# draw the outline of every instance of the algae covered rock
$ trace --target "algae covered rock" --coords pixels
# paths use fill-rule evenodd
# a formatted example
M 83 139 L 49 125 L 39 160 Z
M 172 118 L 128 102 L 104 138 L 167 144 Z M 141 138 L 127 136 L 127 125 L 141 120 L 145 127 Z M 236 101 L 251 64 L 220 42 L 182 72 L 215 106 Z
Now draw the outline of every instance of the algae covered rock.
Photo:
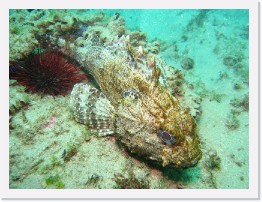
M 186 70 L 192 69 L 194 66 L 194 60 L 192 58 L 186 57 L 182 60 L 181 64 L 182 68 Z
M 78 10 L 61 10 L 35 9 L 31 10 L 23 9 L 11 9 L 9 15 L 9 19 L 10 27 L 9 32 L 10 36 L 9 47 L 10 47 L 9 54 L 9 61 L 15 61 L 20 60 L 24 58 L 24 56 L 29 55 L 39 43 L 38 41 L 40 37 L 41 38 L 48 36 L 55 37 L 58 41 L 60 37 L 68 41 L 72 41 L 81 36 L 86 29 L 87 26 L 91 24 L 93 25 L 103 20 L 104 15 L 100 15 L 89 12 L 85 12 L 84 15 L 75 15 L 76 12 L 81 12 Z
M 26 93 L 24 93 L 25 88 L 22 86 L 18 86 L 10 88 L 9 93 L 9 112 L 11 116 L 20 110 L 24 107 L 28 105 L 29 105 L 29 95 Z M 15 82 L 14 80 L 10 80 L 10 85 L 15 84 Z

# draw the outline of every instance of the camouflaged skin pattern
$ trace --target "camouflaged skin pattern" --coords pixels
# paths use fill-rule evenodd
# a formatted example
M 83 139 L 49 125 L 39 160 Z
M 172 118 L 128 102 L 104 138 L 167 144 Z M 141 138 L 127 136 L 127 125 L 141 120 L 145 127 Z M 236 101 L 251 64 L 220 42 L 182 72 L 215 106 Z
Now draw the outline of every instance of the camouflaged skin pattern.
M 113 54 L 102 50 L 93 58 L 91 57 L 83 63 L 88 67 L 93 76 L 100 87 L 102 96 L 108 99 L 110 103 L 108 106 L 100 107 L 102 111 L 108 111 L 104 117 L 95 118 L 94 109 L 85 109 L 85 108 L 95 107 L 95 102 L 99 101 L 99 94 L 91 101 L 86 99 L 85 103 L 94 102 L 79 109 L 78 98 L 81 93 L 76 96 L 76 92 L 71 100 L 74 106 L 75 116 L 78 117 L 86 116 L 88 120 L 97 119 L 100 126 L 99 121 L 103 122 L 103 129 L 105 129 L 108 121 L 110 128 L 110 132 L 105 134 L 101 133 L 100 135 L 116 134 L 124 145 L 132 152 L 146 159 L 155 161 L 163 166 L 170 165 L 179 168 L 188 167 L 196 165 L 202 155 L 199 144 L 200 142 L 196 132 L 196 125 L 194 120 L 190 114 L 182 109 L 178 100 L 174 97 L 158 82 L 161 71 L 155 66 L 152 72 L 151 80 L 148 79 L 148 75 L 145 75 L 141 69 L 135 65 L 132 66 L 132 62 L 127 52 L 119 54 Z M 170 134 L 175 143 L 170 145 L 165 143 L 159 138 L 157 134 L 159 130 L 163 130 Z M 95 57 L 99 57 L 99 62 L 96 62 Z M 94 130 L 95 125 L 91 125 Z M 113 123 L 114 129 L 111 128 Z M 91 111 L 92 116 L 89 116 Z

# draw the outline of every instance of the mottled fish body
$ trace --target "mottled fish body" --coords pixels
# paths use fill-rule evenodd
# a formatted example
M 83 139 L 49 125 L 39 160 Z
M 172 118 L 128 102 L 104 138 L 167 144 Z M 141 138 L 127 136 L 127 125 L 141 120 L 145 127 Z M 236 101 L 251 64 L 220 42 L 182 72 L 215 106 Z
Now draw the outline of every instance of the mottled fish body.
M 143 157 L 146 159 L 155 161 L 163 166 L 170 165 L 176 167 L 187 167 L 196 165 L 202 154 L 199 145 L 199 139 L 196 133 L 196 125 L 194 120 L 191 115 L 182 108 L 177 98 L 173 97 L 168 90 L 159 83 L 160 70 L 154 65 L 149 77 L 138 63 L 134 63 L 134 58 L 127 49 L 121 49 L 117 52 L 109 48 L 99 47 L 89 47 L 87 54 L 92 54 L 82 63 L 86 65 L 98 84 L 101 91 L 88 84 L 76 84 L 71 94 L 70 104 L 73 110 L 76 120 L 81 123 L 88 125 L 92 132 L 101 136 L 108 135 L 117 135 L 121 141 L 131 152 Z

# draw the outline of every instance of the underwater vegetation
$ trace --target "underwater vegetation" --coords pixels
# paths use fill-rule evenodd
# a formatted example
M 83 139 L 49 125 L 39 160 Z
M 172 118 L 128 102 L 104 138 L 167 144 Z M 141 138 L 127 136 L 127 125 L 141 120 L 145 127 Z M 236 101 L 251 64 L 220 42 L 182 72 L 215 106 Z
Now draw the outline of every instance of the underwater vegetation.
M 248 94 L 246 95 L 245 95 L 241 98 L 235 98 L 231 100 L 230 99 L 230 104 L 239 111 L 243 112 L 242 111 L 248 112 L 249 110 L 249 98 Z
M 24 94 L 20 93 L 24 91 L 24 87 L 22 86 L 16 86 L 16 88 L 12 88 L 12 92 L 9 92 L 9 98 L 10 96 L 9 103 L 9 129 L 11 130 L 15 128 L 15 127 L 12 121 L 16 114 L 26 109 L 30 106 L 30 99 L 28 95 L 26 94 Z M 12 80 L 9 85 L 11 86 L 15 85 L 16 81 Z
M 77 148 L 77 146 L 75 145 L 69 145 L 67 151 L 66 148 L 63 152 L 62 157 L 66 163 L 67 162 L 70 161 L 72 157 L 76 155 L 78 151 Z
M 223 61 L 224 65 L 230 68 L 236 69 L 237 70 L 242 68 L 243 66 L 243 64 L 241 63 L 243 59 L 241 56 L 227 56 L 223 58 Z
M 208 165 L 208 168 L 214 170 L 212 169 L 216 169 L 219 170 L 221 165 L 221 158 L 218 156 L 217 151 L 213 150 L 210 150 L 206 152 L 205 156 L 205 160 L 204 162 L 207 167 Z
M 27 94 L 23 95 L 21 95 L 20 91 L 22 92 L 24 90 L 21 86 L 13 90 L 16 93 L 10 93 L 9 106 L 9 114 L 11 117 L 21 110 L 22 109 L 29 105 L 29 100 L 30 100 L 28 95 Z M 13 85 L 15 85 L 15 81 L 11 81 L 10 83 L 11 87 Z
M 96 174 L 92 174 L 91 177 L 89 177 L 86 183 L 87 184 L 91 184 L 96 185 L 99 181 L 101 178 L 98 174 L 94 173 Z
M 62 189 L 66 186 L 65 185 L 61 180 L 60 176 L 58 175 L 54 175 L 56 176 L 51 176 L 46 179 L 45 182 L 47 187 L 52 187 L 53 189 L 53 187 L 58 189 Z
M 243 90 L 243 84 L 239 82 L 237 82 L 233 84 L 233 89 L 237 91 L 241 90 L 242 88 Z
M 213 100 L 219 103 L 221 103 L 223 99 L 221 98 L 225 97 L 225 94 L 217 93 L 216 91 L 212 90 L 209 95 L 210 97 L 210 101 L 214 101 Z
M 225 54 L 223 58 L 223 64 L 229 69 L 233 70 L 234 73 L 238 78 L 239 76 L 242 86 L 240 85 L 236 85 L 234 84 L 233 88 L 236 90 L 241 90 L 239 89 L 244 87 L 243 86 L 243 84 L 248 86 L 249 82 L 249 73 L 248 64 L 246 63 L 244 53 L 239 50 L 246 48 L 241 44 L 237 44 L 235 48 L 230 47 L 232 48 L 231 53 L 228 51 L 229 52 Z
M 145 173 L 141 173 L 139 174 L 137 173 L 135 168 L 134 167 L 134 163 L 131 161 L 129 161 L 129 166 L 126 166 L 122 172 L 118 173 L 114 173 L 113 180 L 115 183 L 113 187 L 115 189 L 149 189 L 150 187 L 150 181 L 148 178 L 148 171 Z
M 149 181 L 147 180 L 143 180 L 143 181 L 138 179 L 133 175 L 132 175 L 128 177 L 124 177 L 123 175 L 119 174 L 115 174 L 114 180 L 116 183 L 117 184 L 113 187 L 116 189 L 149 189 Z
M 230 130 L 236 130 L 238 127 L 239 129 L 240 123 L 235 114 L 232 114 L 228 115 L 228 116 L 226 120 L 226 124 L 225 122 L 226 127 Z
M 26 87 L 29 92 L 38 93 L 42 95 L 50 95 L 54 96 L 59 95 L 66 95 L 72 88 L 74 84 L 84 79 L 85 75 L 79 73 L 79 68 L 61 51 L 57 49 L 53 50 L 50 48 L 43 49 L 42 45 L 42 41 L 40 41 L 40 45 L 39 50 L 25 58 L 24 62 L 17 62 L 11 63 L 10 72 L 10 78 L 17 80 L 18 83 Z
M 208 9 L 201 9 L 197 15 L 189 21 L 189 22 L 186 28 L 187 31 L 190 32 L 194 31 L 195 29 L 199 29 L 199 27 L 202 28 L 204 26 L 205 22 L 206 21 L 210 10 Z
M 211 101 L 217 101 L 215 102 L 220 103 L 224 100 L 223 99 L 226 95 L 227 94 L 220 93 L 215 90 L 208 90 L 205 84 L 200 80 L 195 84 L 196 93 L 203 99 L 204 98 L 208 98 L 210 102 Z

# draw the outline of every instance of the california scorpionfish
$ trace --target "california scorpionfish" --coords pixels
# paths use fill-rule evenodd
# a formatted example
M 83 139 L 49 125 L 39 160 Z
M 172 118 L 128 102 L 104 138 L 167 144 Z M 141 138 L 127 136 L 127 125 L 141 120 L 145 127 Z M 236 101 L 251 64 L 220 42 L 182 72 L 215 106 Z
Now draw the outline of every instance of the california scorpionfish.
M 182 168 L 195 166 L 200 159 L 202 155 L 199 138 L 196 132 L 196 124 L 192 116 L 180 106 L 179 100 L 171 95 L 169 91 L 160 82 L 162 69 L 158 68 L 158 60 L 154 55 L 150 61 L 145 62 L 136 57 L 128 43 L 128 37 L 122 38 L 118 44 L 106 45 L 94 45 L 88 42 L 76 50 L 79 56 L 78 61 L 90 71 L 100 88 L 100 90 L 89 84 L 79 83 L 75 85 L 71 94 L 70 105 L 73 111 L 76 121 L 88 125 L 92 133 L 95 133 L 101 136 L 112 135 L 116 135 L 129 151 L 163 166 L 169 165 L 178 168 Z

